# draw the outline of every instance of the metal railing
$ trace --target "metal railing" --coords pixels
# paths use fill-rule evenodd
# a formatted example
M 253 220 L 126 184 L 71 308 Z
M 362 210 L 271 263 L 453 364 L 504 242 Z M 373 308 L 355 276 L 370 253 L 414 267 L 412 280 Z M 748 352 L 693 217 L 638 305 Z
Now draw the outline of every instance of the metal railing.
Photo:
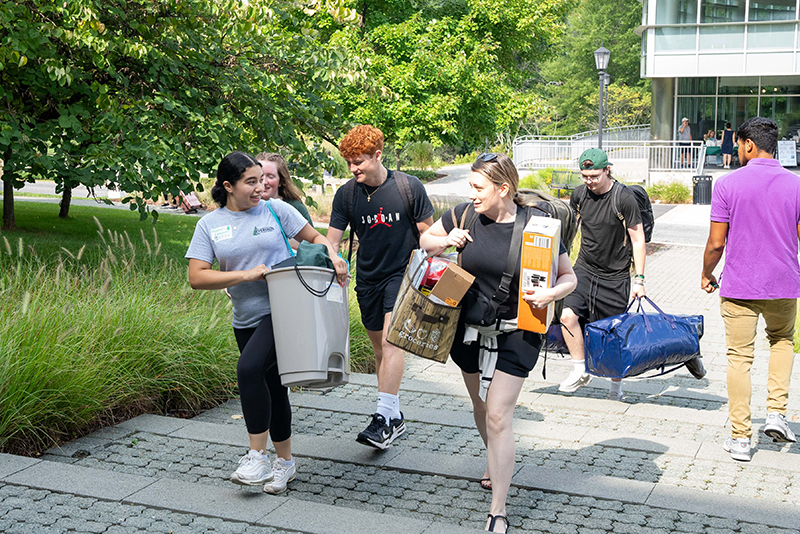
M 650 124 L 637 125 L 609 128 L 603 130 L 604 139 L 613 140 L 635 140 L 642 141 L 650 139 Z M 520 136 L 515 139 L 514 144 L 532 141 L 547 140 L 583 140 L 589 138 L 597 139 L 599 130 L 595 129 L 568 136 Z
M 635 160 L 646 162 L 649 170 L 657 172 L 676 171 L 693 171 L 701 165 L 704 154 L 704 146 L 702 141 L 685 142 L 652 140 L 610 140 L 603 143 L 603 148 L 608 154 L 610 162 L 629 160 Z M 543 140 L 531 140 L 513 144 L 513 158 L 517 167 L 523 169 L 537 169 L 551 167 L 578 168 L 578 158 L 583 151 L 598 146 L 592 138 L 583 139 Z

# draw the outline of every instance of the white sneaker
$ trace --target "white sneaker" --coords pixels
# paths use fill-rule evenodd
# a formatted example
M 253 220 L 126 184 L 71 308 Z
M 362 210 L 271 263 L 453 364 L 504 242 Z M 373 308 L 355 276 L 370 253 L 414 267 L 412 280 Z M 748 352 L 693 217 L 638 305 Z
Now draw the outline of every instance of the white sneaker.
M 618 392 L 611 391 L 609 390 L 606 398 L 609 400 L 622 401 L 624 396 L 623 392 L 622 391 Z
M 239 466 L 235 472 L 231 474 L 230 481 L 236 484 L 245 485 L 259 485 L 265 483 L 273 478 L 273 472 L 269 462 L 268 456 L 258 451 L 251 450 L 239 460 Z
M 763 432 L 768 436 L 772 438 L 774 442 L 796 442 L 796 438 L 794 433 L 789 427 L 784 415 L 776 412 L 768 412 L 765 425 L 763 428 Z
M 575 391 L 581 387 L 586 385 L 591 381 L 592 377 L 587 373 L 573 369 L 573 370 L 569 375 L 559 386 L 558 391 L 563 392 L 570 393 Z
M 751 461 L 751 449 L 750 440 L 747 438 L 736 438 L 728 437 L 723 444 L 723 449 L 731 454 L 732 459 L 740 461 Z
M 271 494 L 278 494 L 285 491 L 288 483 L 295 479 L 296 471 L 296 467 L 293 459 L 289 465 L 284 463 L 285 461 L 279 457 L 274 461 L 272 470 L 274 476 L 272 481 L 267 483 L 264 487 L 264 491 Z

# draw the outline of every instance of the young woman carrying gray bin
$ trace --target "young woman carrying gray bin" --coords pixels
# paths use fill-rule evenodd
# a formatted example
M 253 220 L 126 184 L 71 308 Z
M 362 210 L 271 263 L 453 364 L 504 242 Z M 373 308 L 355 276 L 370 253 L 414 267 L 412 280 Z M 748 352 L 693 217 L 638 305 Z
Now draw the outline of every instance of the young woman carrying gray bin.
M 472 402 L 476 426 L 487 448 L 487 470 L 480 485 L 492 491 L 492 501 L 485 530 L 496 532 L 507 532 L 506 500 L 515 464 L 515 441 L 513 431 L 513 413 L 524 381 L 536 363 L 542 342 L 542 335 L 517 329 L 517 314 L 520 274 L 518 260 L 507 298 L 498 311 L 496 323 L 489 327 L 469 325 L 464 321 L 472 316 L 480 301 L 464 299 L 455 342 L 451 350 L 451 357 L 460 368 Z M 505 269 L 517 217 L 525 223 L 527 211 L 517 203 L 518 173 L 512 161 L 505 154 L 483 154 L 472 164 L 470 200 L 478 217 L 471 231 L 455 227 L 453 213 L 447 212 L 422 235 L 420 244 L 430 254 L 437 254 L 453 245 L 461 250 L 462 268 L 477 277 L 472 288 L 490 301 L 498 288 Z M 557 277 L 553 288 L 538 288 L 523 295 L 523 299 L 533 308 L 542 308 L 570 293 L 577 284 L 566 250 L 562 245 L 559 250 Z M 469 203 L 454 207 L 455 220 L 460 220 Z M 476 331 L 479 337 L 475 343 L 467 340 Z M 492 373 L 492 362 L 497 357 Z
M 340 283 L 346 283 L 347 271 L 345 262 L 335 254 L 328 240 L 311 227 L 295 209 L 280 200 L 263 201 L 262 166 L 253 156 L 240 152 L 234 152 L 224 157 L 219 165 L 212 195 L 220 208 L 206 215 L 198 222 L 186 256 L 189 261 L 188 276 L 192 288 L 209 290 L 228 289 L 233 305 L 233 330 L 241 354 L 236 368 L 243 414 L 249 437 L 249 452 L 239 460 L 239 466 L 231 476 L 231 482 L 243 485 L 264 485 L 264 491 L 275 494 L 285 491 L 287 483 L 294 479 L 296 468 L 291 452 L 291 411 L 287 388 L 283 387 L 278 372 L 268 290 L 264 277 L 269 270 L 268 265 L 274 265 L 290 257 L 291 253 L 284 237 L 326 244 Z M 278 457 L 271 466 L 266 452 L 268 437 L 272 439 Z M 215 260 L 219 265 L 219 270 L 212 269 Z

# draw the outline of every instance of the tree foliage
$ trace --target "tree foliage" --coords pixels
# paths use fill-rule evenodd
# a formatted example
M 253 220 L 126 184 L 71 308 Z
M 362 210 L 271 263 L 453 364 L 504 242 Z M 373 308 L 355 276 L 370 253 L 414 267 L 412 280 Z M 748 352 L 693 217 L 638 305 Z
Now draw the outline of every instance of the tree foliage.
M 436 146 L 444 144 L 473 147 L 495 142 L 498 130 L 515 126 L 524 102 L 530 101 L 530 96 L 520 96 L 536 70 L 536 65 L 548 57 L 564 26 L 563 21 L 568 4 L 561 0 L 419 0 L 410 2 L 395 0 L 362 0 L 355 6 L 360 13 L 361 30 L 347 29 L 339 37 L 353 53 L 367 57 L 370 63 L 368 83 L 343 94 L 341 101 L 351 121 L 375 124 L 383 130 L 394 143 L 401 146 L 414 141 L 427 141 Z
M 10 189 L 41 178 L 55 179 L 59 188 L 108 184 L 134 194 L 130 207 L 147 217 L 145 200 L 193 189 L 201 172 L 211 173 L 222 155 L 236 149 L 284 148 L 299 161 L 298 174 L 305 174 L 326 156 L 312 141 L 337 133 L 340 113 L 335 102 L 325 96 L 335 86 L 344 87 L 359 80 L 363 66 L 329 43 L 316 38 L 314 5 L 285 2 L 222 0 L 71 0 L 63 3 L 46 0 L 29 0 L 20 2 L 3 2 L 0 14 L 0 153 L 4 162 L 4 225 L 13 227 L 13 204 L 8 203 Z M 354 17 L 342 4 L 329 1 L 319 7 L 341 19 Z
M 604 0 L 581 0 L 567 20 L 567 29 L 557 57 L 544 66 L 542 73 L 546 81 L 546 98 L 552 109 L 543 122 L 547 124 L 543 133 L 555 135 L 566 135 L 597 128 L 599 83 L 593 52 L 602 45 L 612 51 L 608 71 L 611 77 L 608 125 L 639 124 L 649 121 L 649 81 L 640 78 L 641 40 L 633 31 L 641 22 L 642 6 L 640 0 L 621 0 L 617 2 L 608 2 Z

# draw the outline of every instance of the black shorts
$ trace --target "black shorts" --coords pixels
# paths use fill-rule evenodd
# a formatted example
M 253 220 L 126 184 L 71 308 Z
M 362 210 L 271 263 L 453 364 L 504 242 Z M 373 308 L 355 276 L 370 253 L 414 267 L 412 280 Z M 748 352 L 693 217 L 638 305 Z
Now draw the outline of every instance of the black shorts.
M 379 284 L 373 286 L 359 285 L 356 288 L 357 299 L 360 310 L 362 323 L 367 330 L 372 331 L 383 331 L 385 318 L 385 314 L 393 311 L 401 283 L 403 278 L 403 273 L 390 278 Z
M 582 327 L 587 323 L 623 313 L 629 304 L 631 285 L 631 281 L 629 277 L 621 279 L 604 279 L 591 274 L 580 266 L 576 265 L 574 271 L 577 277 L 577 288 L 564 299 L 564 307 L 569 308 L 579 317 Z
M 497 337 L 498 347 L 498 356 L 495 368 L 510 375 L 526 378 L 537 362 L 542 339 L 540 334 L 521 330 L 517 330 L 505 334 L 501 334 Z M 453 360 L 464 373 L 473 374 L 479 372 L 479 345 L 477 341 L 470 344 L 465 344 L 460 341 L 464 338 L 465 323 L 459 322 L 455 336 L 455 340 L 450 354 Z

